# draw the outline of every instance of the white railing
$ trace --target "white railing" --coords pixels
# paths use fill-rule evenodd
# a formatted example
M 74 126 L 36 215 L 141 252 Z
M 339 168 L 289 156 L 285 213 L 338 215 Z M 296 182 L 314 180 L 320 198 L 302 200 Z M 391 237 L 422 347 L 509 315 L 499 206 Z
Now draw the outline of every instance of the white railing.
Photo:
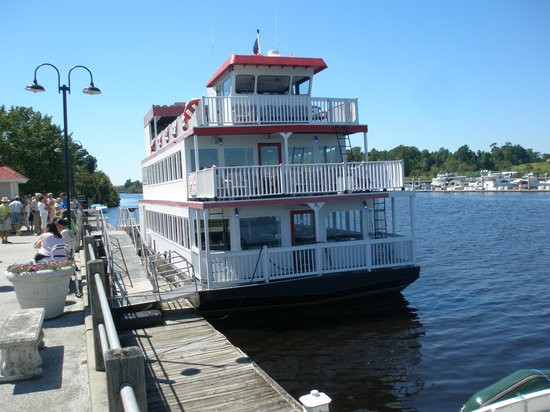
M 266 124 L 289 123 L 338 124 L 358 124 L 357 99 L 319 98 L 303 96 L 255 95 L 249 96 L 224 96 L 202 97 L 201 112 L 202 126 L 219 126 L 239 124 Z
M 408 266 L 414 264 L 413 241 L 411 237 L 391 237 L 382 239 L 370 239 L 362 241 L 356 241 L 329 243 L 321 243 L 291 247 L 275 248 L 267 248 L 236 252 L 222 252 L 210 253 L 212 287 L 220 287 L 235 284 L 266 282 L 305 276 L 311 276 L 326 273 L 360 270 L 366 270 L 390 267 Z
M 371 191 L 394 189 L 401 189 L 404 185 L 404 166 L 402 161 L 385 161 L 381 162 L 349 163 L 260 166 L 213 167 L 188 174 L 188 193 L 190 198 L 209 199 L 213 198 L 222 199 L 248 198 L 279 195 L 308 195 L 316 193 Z

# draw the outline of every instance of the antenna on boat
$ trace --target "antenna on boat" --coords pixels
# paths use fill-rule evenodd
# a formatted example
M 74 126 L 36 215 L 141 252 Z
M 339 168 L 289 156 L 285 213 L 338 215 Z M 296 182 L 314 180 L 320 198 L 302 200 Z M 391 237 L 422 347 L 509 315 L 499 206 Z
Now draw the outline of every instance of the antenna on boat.
M 276 50 L 279 51 L 279 45 L 278 28 L 278 9 L 277 4 L 278 4 L 277 0 L 274 0 L 275 6 L 275 26 L 276 44 Z
M 213 32 L 212 15 L 212 11 L 211 2 L 209 2 L 209 13 L 210 31 L 211 51 L 211 57 L 212 61 L 211 62 L 213 71 L 215 69 L 214 54 L 214 37 Z

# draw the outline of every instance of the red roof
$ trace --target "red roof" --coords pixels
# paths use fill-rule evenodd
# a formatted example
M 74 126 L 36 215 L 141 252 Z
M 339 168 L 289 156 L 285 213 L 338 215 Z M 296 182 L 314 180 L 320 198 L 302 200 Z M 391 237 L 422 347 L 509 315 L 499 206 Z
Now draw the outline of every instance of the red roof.
M 168 106 L 153 105 L 149 112 L 145 115 L 144 120 L 144 127 L 146 127 L 153 117 L 156 116 L 176 117 L 182 114 L 185 108 L 185 106 L 181 104 L 176 104 Z
M 0 166 L 0 179 L 7 180 L 14 180 L 23 179 L 28 181 L 28 178 L 21 174 L 15 171 L 7 166 Z
M 207 83 L 207 87 L 211 87 L 228 71 L 235 65 L 252 66 L 265 66 L 269 67 L 273 66 L 284 67 L 297 67 L 314 68 L 314 75 L 328 67 L 321 58 L 310 58 L 288 57 L 272 56 L 250 55 L 232 55 L 226 60 L 214 75 Z

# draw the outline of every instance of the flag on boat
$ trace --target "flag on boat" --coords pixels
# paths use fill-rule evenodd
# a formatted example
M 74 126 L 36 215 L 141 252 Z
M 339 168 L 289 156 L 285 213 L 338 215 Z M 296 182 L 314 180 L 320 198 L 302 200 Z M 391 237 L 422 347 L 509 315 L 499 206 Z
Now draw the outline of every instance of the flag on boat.
M 253 46 L 253 54 L 256 55 L 261 55 L 260 46 L 260 40 L 259 29 L 257 29 L 257 34 L 256 39 Z

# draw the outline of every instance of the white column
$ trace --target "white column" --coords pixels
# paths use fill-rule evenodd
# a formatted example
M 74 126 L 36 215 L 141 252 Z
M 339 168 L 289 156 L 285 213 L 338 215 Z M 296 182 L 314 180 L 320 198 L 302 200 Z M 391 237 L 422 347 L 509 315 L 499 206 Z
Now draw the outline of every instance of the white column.
M 202 213 L 204 221 L 205 239 L 205 252 L 206 268 L 207 282 L 209 289 L 212 284 L 212 266 L 210 256 L 209 228 L 209 210 L 205 209 Z
M 282 194 L 286 194 L 287 179 L 286 168 L 285 166 L 289 163 L 288 158 L 288 140 L 292 134 L 292 132 L 279 133 L 283 138 L 283 157 L 282 155 L 283 164 L 280 169 L 281 177 L 281 190 Z
M 199 160 L 198 141 L 198 136 L 196 135 L 193 136 L 194 149 L 195 167 L 195 172 L 199 170 Z

